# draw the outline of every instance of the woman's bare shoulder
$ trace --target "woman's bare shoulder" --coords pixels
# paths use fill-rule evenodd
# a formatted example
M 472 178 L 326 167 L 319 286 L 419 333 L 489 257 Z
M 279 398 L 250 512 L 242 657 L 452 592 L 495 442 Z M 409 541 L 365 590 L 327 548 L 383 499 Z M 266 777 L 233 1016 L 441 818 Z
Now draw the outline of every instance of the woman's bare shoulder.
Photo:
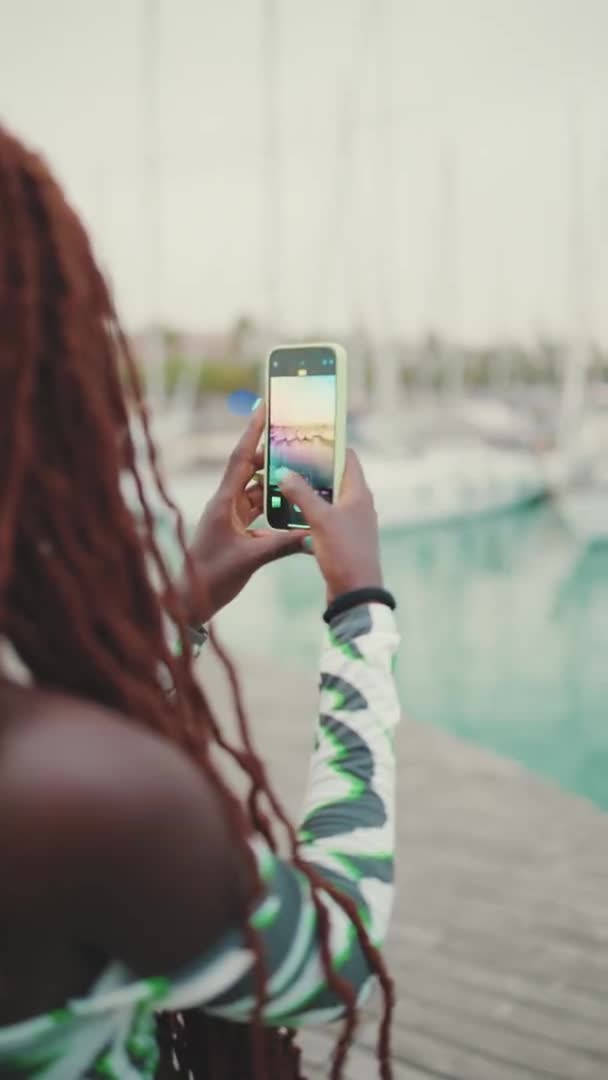
M 60 693 L 24 689 L 12 696 L 9 706 L 3 708 L 0 759 L 0 822 L 16 815 L 21 822 L 35 821 L 41 825 L 59 815 L 77 831 L 82 813 L 102 810 L 109 821 L 125 813 L 140 801 L 149 806 L 166 798 L 178 799 L 180 790 L 199 792 L 205 781 L 188 757 L 171 741 L 105 707 Z
M 171 741 L 129 718 L 96 703 L 57 692 L 25 688 L 13 688 L 0 694 L 0 707 L 2 716 L 0 766 L 0 793 L 33 797 L 39 791 L 48 795 L 57 788 L 66 792 L 83 788 L 88 791 L 104 790 L 105 786 L 119 787 L 127 780 L 125 795 L 153 779 L 155 766 L 165 775 L 172 768 L 195 772 L 189 760 Z
M 244 860 L 236 854 L 225 812 L 215 786 L 179 747 L 135 722 L 94 704 L 58 694 L 24 690 L 13 697 L 12 708 L 3 700 L 0 742 L 0 866 L 18 882 L 6 902 L 25 904 L 42 895 L 58 917 L 81 938 L 123 960 L 140 973 L 173 969 L 191 960 L 233 919 L 242 917 L 247 905 Z

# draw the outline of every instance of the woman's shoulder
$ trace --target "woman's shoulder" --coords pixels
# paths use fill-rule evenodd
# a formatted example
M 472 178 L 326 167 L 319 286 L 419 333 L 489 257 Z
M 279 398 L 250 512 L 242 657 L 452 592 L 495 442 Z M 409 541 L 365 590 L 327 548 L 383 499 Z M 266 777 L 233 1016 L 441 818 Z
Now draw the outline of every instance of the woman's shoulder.
M 204 782 L 184 754 L 169 742 L 110 709 L 64 694 L 14 686 L 0 691 L 0 865 L 3 875 L 13 866 L 22 875 L 33 876 L 35 867 L 48 886 L 57 875 L 50 873 L 49 855 L 56 869 L 65 872 L 85 847 L 90 851 L 115 834 L 117 844 L 131 822 L 146 813 L 152 817 L 159 802 L 176 799 L 188 781 L 197 788 Z
M 40 803 L 47 813 L 74 800 L 82 809 L 99 798 L 122 801 L 149 794 L 148 787 L 162 795 L 163 777 L 169 784 L 176 773 L 183 782 L 185 773 L 200 784 L 200 775 L 184 753 L 168 739 L 147 729 L 141 724 L 101 705 L 58 692 L 22 687 L 10 687 L 0 692 L 2 723 L 0 730 L 0 808 L 7 812 L 10 808 L 22 818 L 32 813 Z M 6 816 L 0 812 L 0 822 Z
M 14 884 L 0 903 L 0 911 L 6 915 L 6 904 L 31 906 L 42 895 L 47 909 L 82 939 L 131 964 L 133 970 L 167 970 L 191 959 L 197 901 L 199 919 L 206 911 L 216 932 L 225 921 L 218 907 L 220 899 L 233 917 L 245 910 L 245 885 L 228 826 L 227 813 L 212 782 L 179 747 L 125 717 L 97 705 L 63 695 L 25 689 L 1 699 L 3 720 L 0 738 L 0 873 Z M 182 919 L 184 934 L 167 935 L 166 946 L 150 950 L 145 942 L 157 937 L 160 925 L 170 918 Z M 216 900 L 209 886 L 209 870 L 219 878 Z M 225 904 L 231 889 L 233 901 Z

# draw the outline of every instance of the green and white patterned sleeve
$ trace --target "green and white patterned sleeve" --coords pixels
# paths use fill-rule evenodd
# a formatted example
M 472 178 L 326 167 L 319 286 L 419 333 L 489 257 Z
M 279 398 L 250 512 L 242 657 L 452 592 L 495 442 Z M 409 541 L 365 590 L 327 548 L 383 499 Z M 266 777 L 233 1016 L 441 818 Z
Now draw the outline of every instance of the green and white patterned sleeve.
M 399 640 L 393 613 L 386 605 L 365 603 L 336 617 L 326 632 L 321 661 L 320 712 L 300 833 L 301 855 L 331 884 L 353 899 L 374 944 L 381 945 L 387 930 L 393 897 L 395 768 L 394 737 L 400 711 L 393 675 L 393 664 Z M 267 894 L 250 919 L 261 937 L 269 988 L 262 1012 L 265 1024 L 297 1027 L 336 1019 L 344 1013 L 343 1003 L 327 985 L 319 949 L 319 925 L 307 877 L 288 861 L 274 855 L 258 837 L 253 844 Z M 249 1021 L 255 1005 L 252 956 L 241 929 L 232 931 L 202 961 L 172 979 L 158 1007 L 174 1009 L 202 1006 L 209 1012 L 233 1020 Z M 330 926 L 329 942 L 333 968 L 350 983 L 361 1001 L 370 985 L 370 971 L 352 922 L 338 903 L 322 891 Z

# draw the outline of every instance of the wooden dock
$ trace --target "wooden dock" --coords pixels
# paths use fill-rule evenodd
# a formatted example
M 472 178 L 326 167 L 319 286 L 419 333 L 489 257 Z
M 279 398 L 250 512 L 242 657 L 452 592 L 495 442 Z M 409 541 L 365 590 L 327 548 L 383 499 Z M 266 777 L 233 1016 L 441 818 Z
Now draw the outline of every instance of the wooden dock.
M 608 816 L 580 798 L 564 793 L 512 763 L 427 726 L 404 719 L 398 740 L 398 890 L 387 955 L 399 992 L 392 1040 L 396 1080 L 608 1080 Z M 238 656 L 239 666 L 256 741 L 267 757 L 275 785 L 291 813 L 297 816 L 306 777 L 317 697 L 315 672 L 290 671 L 285 664 Z M 346 1080 L 371 1080 L 378 1075 L 375 1059 L 376 1010 L 372 1004 L 364 1013 L 345 1074 Z M 303 1034 L 308 1080 L 326 1080 L 334 1033 L 328 1028 Z M 215 662 L 208 654 L 201 663 L 203 678 L 221 717 L 231 712 Z

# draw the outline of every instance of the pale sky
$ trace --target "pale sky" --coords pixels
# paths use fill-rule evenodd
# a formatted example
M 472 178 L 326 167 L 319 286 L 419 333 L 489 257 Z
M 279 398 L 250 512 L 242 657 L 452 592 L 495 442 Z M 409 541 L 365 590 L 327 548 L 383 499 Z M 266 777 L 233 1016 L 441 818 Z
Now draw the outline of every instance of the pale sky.
M 273 424 L 281 427 L 318 425 L 333 425 L 336 411 L 335 390 L 335 375 L 316 375 L 301 379 L 291 376 L 276 376 L 271 379 L 271 416 Z
M 377 335 L 382 327 L 416 335 L 434 324 L 479 341 L 498 333 L 528 337 L 539 332 L 566 333 L 572 321 L 570 235 L 573 116 L 580 116 L 584 197 L 577 204 L 586 224 L 590 316 L 593 331 L 608 340 L 608 0 L 274 0 L 278 13 L 278 162 L 269 209 L 263 16 L 267 0 L 162 0 L 158 82 L 160 98 L 159 163 L 160 212 L 149 229 L 145 156 L 143 71 L 145 11 L 155 0 L 0 0 L 0 115 L 11 128 L 45 152 L 84 215 L 113 279 L 122 313 L 131 327 L 154 315 L 187 329 L 217 329 L 242 312 L 263 319 L 272 307 L 267 263 L 271 252 L 279 284 L 276 305 L 282 328 L 297 335 L 323 326 L 338 331 L 361 318 Z M 378 50 L 378 11 L 383 10 L 387 32 Z M 377 96 L 378 55 L 382 76 Z

